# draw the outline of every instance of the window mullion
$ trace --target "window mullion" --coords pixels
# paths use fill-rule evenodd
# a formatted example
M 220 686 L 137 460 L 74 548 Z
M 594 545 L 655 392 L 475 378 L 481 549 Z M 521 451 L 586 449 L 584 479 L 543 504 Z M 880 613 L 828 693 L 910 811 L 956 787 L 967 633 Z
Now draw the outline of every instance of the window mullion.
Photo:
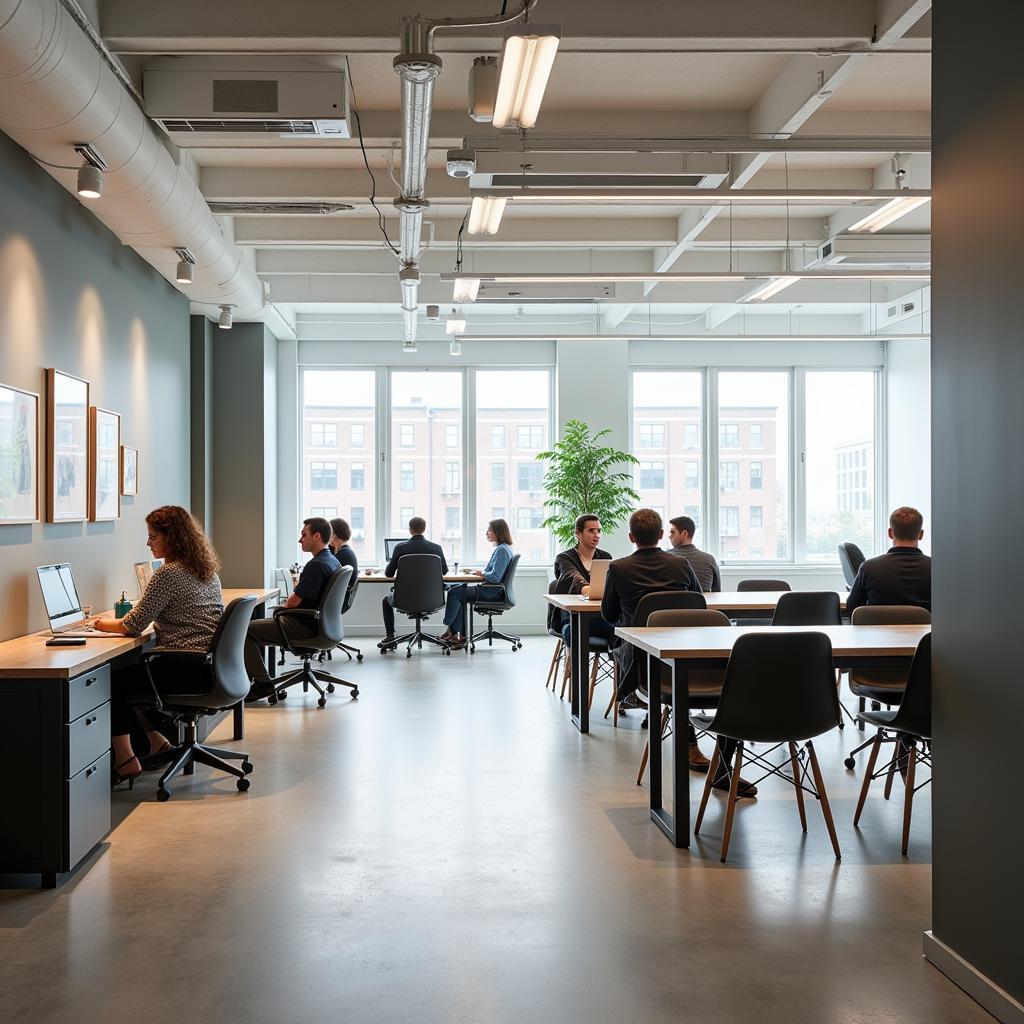
M 475 564 L 477 560 L 477 536 L 478 532 L 476 520 L 477 509 L 476 436 L 476 368 L 467 368 L 462 371 L 463 375 L 462 445 L 463 499 L 463 529 L 462 546 L 464 563 Z
M 806 498 L 807 492 L 806 469 L 806 370 L 800 366 L 792 369 L 792 389 L 791 406 L 793 410 L 792 424 L 791 477 L 794 482 L 792 489 L 790 514 L 792 518 L 792 560 L 798 564 L 807 562 L 806 541 Z
M 723 559 L 719 518 L 720 513 L 718 468 L 719 456 L 718 431 L 719 414 L 718 405 L 718 382 L 719 368 L 709 366 L 706 370 L 704 412 L 702 417 L 703 449 L 703 482 L 705 526 L 704 536 L 706 549 L 713 552 L 719 560 Z
M 387 527 L 391 520 L 391 488 L 389 484 L 391 472 L 390 467 L 392 455 L 391 438 L 391 368 L 381 366 L 376 368 L 376 419 L 375 426 L 377 446 L 376 499 L 375 504 L 376 556 L 380 565 L 385 565 L 384 548 L 384 538 L 387 534 Z

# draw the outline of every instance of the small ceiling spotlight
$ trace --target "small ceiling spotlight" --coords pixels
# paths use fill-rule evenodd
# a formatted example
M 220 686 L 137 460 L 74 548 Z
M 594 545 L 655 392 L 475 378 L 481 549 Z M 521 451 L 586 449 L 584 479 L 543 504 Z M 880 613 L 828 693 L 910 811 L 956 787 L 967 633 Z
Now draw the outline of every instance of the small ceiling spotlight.
M 462 353 L 462 347 L 460 338 L 454 337 L 450 342 L 449 352 L 451 356 L 460 356 Z
M 217 326 L 221 329 L 231 329 L 233 322 L 232 306 L 228 305 L 220 305 L 221 310 Z
M 193 268 L 196 262 L 194 257 L 188 249 L 175 247 L 174 252 L 178 257 L 178 261 L 176 271 L 176 282 L 180 284 L 192 284 L 194 276 Z
M 103 173 L 107 168 L 106 162 L 90 143 L 74 144 L 74 149 L 83 157 L 84 163 L 78 170 L 76 191 L 79 196 L 90 199 L 101 198 L 103 189 Z

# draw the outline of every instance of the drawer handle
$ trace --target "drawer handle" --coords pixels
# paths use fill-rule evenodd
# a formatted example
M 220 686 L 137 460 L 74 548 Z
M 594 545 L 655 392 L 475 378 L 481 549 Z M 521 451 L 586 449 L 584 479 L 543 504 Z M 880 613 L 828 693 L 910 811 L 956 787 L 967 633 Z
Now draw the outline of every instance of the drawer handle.
M 86 777 L 88 777 L 92 774 L 97 770 L 95 766 L 91 767 L 86 770 Z
M 91 677 L 86 680 L 85 685 L 87 688 L 93 684 L 97 681 L 97 677 Z
M 88 726 L 96 722 L 98 718 L 95 717 L 91 718 L 86 718 L 85 725 Z

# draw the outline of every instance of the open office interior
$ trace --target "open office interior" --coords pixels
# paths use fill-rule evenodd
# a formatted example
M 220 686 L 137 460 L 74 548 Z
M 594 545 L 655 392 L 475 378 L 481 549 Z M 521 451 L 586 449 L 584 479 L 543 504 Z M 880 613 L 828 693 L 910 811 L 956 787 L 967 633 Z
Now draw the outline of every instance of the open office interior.
M 129 1020 L 615 1021 L 1024 1022 L 1017 759 L 1024 698 L 1013 642 L 1022 555 L 1012 528 L 1024 491 L 1014 440 L 1024 433 L 1019 263 L 1023 89 L 1018 6 L 867 0 L 619 5 L 595 0 L 349 4 L 99 0 L 0 0 L 0 702 L 0 1016 L 22 1024 Z M 231 654 L 198 656 L 219 700 L 134 711 L 129 735 L 146 767 L 165 769 L 187 747 L 197 761 L 167 778 L 119 755 L 119 680 L 152 657 L 153 631 L 132 626 L 179 558 L 151 512 L 180 507 L 219 565 L 214 640 Z M 609 609 L 564 583 L 555 556 L 582 541 L 575 516 L 605 509 L 599 547 L 616 561 L 643 547 L 650 520 L 688 522 L 719 573 L 688 608 L 725 616 L 688 647 L 685 613 L 659 632 L 585 634 Z M 782 602 L 789 591 L 833 595 L 828 726 L 795 735 L 774 776 L 757 767 L 774 742 L 715 730 L 736 697 L 746 636 L 783 636 Z M 842 551 L 888 558 L 890 512 L 909 505 L 924 517 L 919 550 L 932 559 L 930 615 L 859 626 Z M 314 632 L 277 639 L 243 664 L 247 623 L 306 600 L 321 519 L 343 523 L 345 606 L 318 591 Z M 892 732 L 875 762 L 872 707 L 912 709 L 857 690 L 858 672 L 895 672 L 903 696 L 927 676 L 928 732 Z M 446 568 L 424 622 L 386 569 L 420 517 Z M 698 673 L 720 679 L 697 742 L 708 759 L 741 739 L 742 778 L 685 762 Z M 782 676 L 762 668 L 763 721 L 809 714 Z M 58 638 L 59 623 L 96 617 L 114 637 Z M 599 485 L 578 498 L 585 453 L 605 447 Z M 442 641 L 390 647 L 389 606 L 401 635 L 420 629 Z M 664 662 L 665 735 L 648 675 Z M 59 609 L 47 578 L 72 591 Z M 604 594 L 624 585 L 613 562 Z

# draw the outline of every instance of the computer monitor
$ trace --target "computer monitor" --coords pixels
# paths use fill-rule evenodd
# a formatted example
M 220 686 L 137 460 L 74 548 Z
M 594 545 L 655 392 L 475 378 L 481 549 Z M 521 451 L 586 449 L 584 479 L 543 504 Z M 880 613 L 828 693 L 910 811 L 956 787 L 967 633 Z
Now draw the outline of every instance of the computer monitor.
M 146 561 L 134 563 L 134 567 L 138 585 L 140 598 L 142 597 L 154 572 L 164 564 L 164 559 L 154 559 Z
M 384 539 L 386 561 L 390 561 L 393 556 L 395 547 L 409 539 L 408 537 L 401 537 L 399 538 L 386 538 Z
M 54 632 L 82 621 L 84 617 L 69 563 L 63 563 L 37 567 L 37 574 L 51 629 Z

